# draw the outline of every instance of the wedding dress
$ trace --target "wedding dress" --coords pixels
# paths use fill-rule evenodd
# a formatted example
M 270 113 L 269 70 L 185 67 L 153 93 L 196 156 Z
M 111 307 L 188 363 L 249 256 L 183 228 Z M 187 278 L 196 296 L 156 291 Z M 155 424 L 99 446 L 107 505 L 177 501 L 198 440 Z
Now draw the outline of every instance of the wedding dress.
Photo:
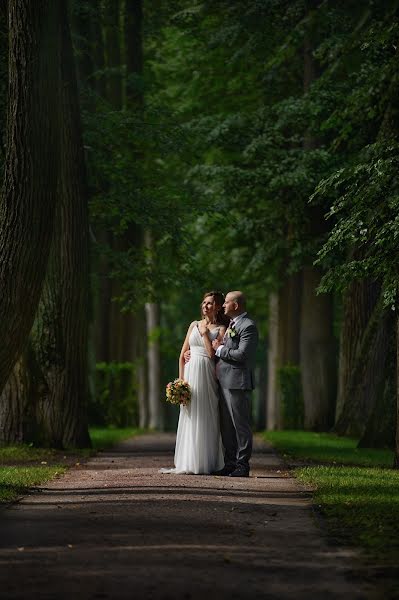
M 200 474 L 207 474 L 223 468 L 224 461 L 219 422 L 218 391 L 214 361 L 209 357 L 197 324 L 193 327 L 189 339 L 191 355 L 189 362 L 185 364 L 184 378 L 191 386 L 191 402 L 186 406 L 180 406 L 180 413 L 178 425 L 174 460 L 175 468 L 168 471 L 175 473 Z M 208 334 L 211 340 L 216 339 L 219 329 L 217 328 Z

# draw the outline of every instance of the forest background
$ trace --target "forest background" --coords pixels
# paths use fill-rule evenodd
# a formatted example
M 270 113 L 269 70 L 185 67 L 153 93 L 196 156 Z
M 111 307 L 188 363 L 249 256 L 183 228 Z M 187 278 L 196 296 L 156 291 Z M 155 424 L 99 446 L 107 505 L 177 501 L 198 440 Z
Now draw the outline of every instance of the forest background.
M 88 445 L 87 424 L 136 425 L 158 429 L 175 426 L 176 411 L 164 404 L 164 384 L 176 375 L 178 355 L 188 324 L 197 317 L 203 292 L 213 289 L 243 289 L 261 332 L 254 417 L 257 427 L 317 430 L 358 437 L 362 446 L 396 447 L 397 405 L 398 68 L 398 2 L 243 0 L 239 2 L 180 0 L 161 2 L 126 0 L 40 2 L 35 14 L 23 1 L 1 1 L 0 106 L 2 181 L 0 237 L 1 320 L 0 331 L 0 417 L 1 443 L 29 442 L 60 447 Z

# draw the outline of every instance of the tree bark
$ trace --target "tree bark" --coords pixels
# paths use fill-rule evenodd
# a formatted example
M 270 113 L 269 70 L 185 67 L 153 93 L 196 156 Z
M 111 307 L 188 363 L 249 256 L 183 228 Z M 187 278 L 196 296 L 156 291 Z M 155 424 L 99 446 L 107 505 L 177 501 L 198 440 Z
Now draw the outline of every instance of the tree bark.
M 29 405 L 29 380 L 28 371 L 26 367 L 26 358 L 25 354 L 17 361 L 0 396 L 0 421 L 1 425 L 0 432 L 0 445 L 10 445 L 22 443 L 27 439 L 25 424 L 27 412 L 27 408 Z
M 322 274 L 319 268 L 307 264 L 303 270 L 303 282 L 301 308 L 300 339 L 300 365 L 303 389 L 305 417 L 305 428 L 315 430 L 327 430 L 333 425 L 333 419 L 336 388 L 335 345 L 332 326 L 333 320 L 333 303 L 331 294 L 325 294 L 318 296 L 316 291 Z M 318 32 L 310 17 L 309 25 L 304 38 L 304 94 L 308 93 L 312 84 L 318 77 L 320 68 L 313 56 L 313 50 L 315 46 Z M 309 216 L 308 235 L 309 239 L 314 239 L 322 235 L 326 229 L 323 207 L 315 206 L 310 208 Z M 307 132 L 303 142 L 304 151 L 311 151 L 319 146 L 319 140 Z M 309 17 L 318 6 L 321 0 L 306 0 L 305 7 Z
M 399 313 L 397 308 L 396 311 L 396 370 L 395 374 L 396 384 L 396 405 L 395 418 L 396 422 L 395 433 L 395 445 L 394 468 L 399 469 Z M 397 292 L 397 305 L 399 302 L 399 296 Z
M 158 335 L 160 322 L 159 315 L 159 305 L 154 302 L 148 302 L 145 306 L 146 311 L 147 329 L 147 338 L 148 348 L 147 352 L 148 370 L 148 393 L 149 415 L 149 425 L 150 429 L 163 430 L 163 412 L 161 402 L 160 377 L 160 352 Z
M 107 74 L 107 96 L 113 107 L 117 110 L 122 106 L 122 86 L 121 67 L 120 10 L 120 0 L 105 0 L 104 7 L 105 37 L 105 51 Z
M 381 365 L 377 367 L 370 363 L 370 354 L 375 346 L 375 338 L 377 334 L 381 313 L 379 299 L 381 288 L 376 282 L 363 280 L 352 282 L 344 294 L 343 313 L 343 320 L 341 330 L 338 381 L 338 389 L 335 430 L 338 434 L 359 437 L 364 433 L 366 423 L 375 402 L 375 388 L 379 386 L 377 380 Z
M 278 330 L 279 316 L 279 302 L 278 293 L 271 292 L 269 302 L 269 317 L 268 340 L 268 370 L 267 393 L 266 420 L 267 429 L 271 431 L 281 428 L 281 419 L 277 383 L 278 355 L 278 344 L 279 334 Z
M 33 331 L 33 343 L 37 359 L 48 387 L 48 393 L 41 396 L 37 407 L 38 421 L 43 431 L 45 440 L 53 447 L 86 447 L 90 445 L 86 412 L 86 406 L 89 394 L 88 375 L 88 326 L 90 318 L 89 309 L 89 250 L 88 195 L 76 76 L 66 5 L 66 0 L 58 0 L 61 11 L 61 107 L 59 125 L 61 136 L 57 218 L 47 274 L 39 308 Z
M 369 417 L 358 445 L 358 447 L 375 448 L 388 448 L 393 449 L 395 445 L 395 428 L 396 424 L 395 417 L 396 408 L 395 377 L 396 354 L 395 333 L 395 319 L 391 310 L 386 308 L 380 322 L 379 333 L 373 346 L 375 359 L 371 362 L 375 372 L 373 379 L 376 380 L 373 408 L 369 411 Z
M 0 390 L 2 390 L 18 358 L 22 355 L 35 315 L 41 292 L 46 270 L 53 229 L 56 200 L 58 161 L 58 86 L 59 48 L 59 3 L 51 0 L 38 0 L 34 3 L 18 0 L 9 0 L 9 97 L 5 170 L 0 210 L 0 285 L 2 292 L 0 296 Z
M 269 337 L 267 391 L 267 427 L 272 430 L 283 427 L 280 402 L 280 393 L 278 381 L 278 368 L 287 365 L 299 365 L 300 355 L 300 307 L 302 282 L 300 273 L 295 273 L 287 276 L 279 291 L 271 295 L 269 307 Z
M 305 267 L 303 271 L 303 281 L 301 311 L 301 338 L 300 343 L 301 365 L 305 418 L 305 429 L 320 431 L 328 430 L 332 426 L 334 417 L 335 383 L 335 343 L 332 330 L 333 316 L 332 298 L 330 294 L 317 295 L 316 290 L 319 285 L 321 277 L 321 271 L 314 267 Z
M 4 159 L 4 146 L 3 133 L 6 127 L 7 103 L 8 73 L 8 4 L 6 0 L 1 0 L 0 3 L 0 166 L 1 178 L 3 177 Z M 0 187 L 2 180 L 0 178 Z
M 141 80 L 143 73 L 143 15 L 142 0 L 125 0 L 125 38 L 126 60 L 127 77 L 126 90 L 126 104 L 128 109 L 141 110 L 143 106 L 143 94 Z
M 126 78 L 125 99 L 126 109 L 139 117 L 143 118 L 144 104 L 144 99 L 142 82 L 143 72 L 143 11 L 142 0 L 125 0 L 125 41 L 126 63 Z M 132 323 L 132 332 L 135 342 L 134 360 L 136 367 L 136 383 L 139 412 L 139 423 L 141 428 L 148 427 L 150 418 L 148 381 L 147 374 L 147 359 L 146 355 L 147 343 L 146 321 L 145 308 L 141 307 L 137 311 L 135 315 L 131 315 Z M 143 247 L 144 241 L 144 235 L 143 228 L 136 224 L 130 224 L 129 231 L 130 244 L 139 249 Z M 141 152 L 136 148 L 137 161 L 144 165 L 144 158 Z
M 146 319 L 145 309 L 143 308 L 136 313 L 135 317 L 134 338 L 136 346 L 135 352 L 136 382 L 137 395 L 139 414 L 139 426 L 144 429 L 149 426 L 149 410 L 147 376 L 147 362 L 146 351 L 148 342 L 147 342 Z

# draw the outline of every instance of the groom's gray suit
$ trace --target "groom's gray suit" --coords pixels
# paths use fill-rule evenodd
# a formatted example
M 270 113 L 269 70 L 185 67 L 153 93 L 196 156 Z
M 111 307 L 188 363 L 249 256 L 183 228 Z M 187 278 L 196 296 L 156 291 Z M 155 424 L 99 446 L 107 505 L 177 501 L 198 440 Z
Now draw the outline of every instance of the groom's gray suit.
M 254 381 L 253 370 L 258 339 L 258 332 L 255 322 L 245 313 L 234 318 L 234 323 L 235 336 L 229 336 L 227 331 L 222 345 L 218 350 L 219 359 L 216 366 L 216 372 L 220 387 L 220 404 L 221 432 L 223 444 L 225 448 L 225 466 L 229 469 L 237 468 L 242 469 L 247 473 L 249 472 L 249 461 L 252 451 L 252 436 L 250 406 L 250 392 L 254 387 Z

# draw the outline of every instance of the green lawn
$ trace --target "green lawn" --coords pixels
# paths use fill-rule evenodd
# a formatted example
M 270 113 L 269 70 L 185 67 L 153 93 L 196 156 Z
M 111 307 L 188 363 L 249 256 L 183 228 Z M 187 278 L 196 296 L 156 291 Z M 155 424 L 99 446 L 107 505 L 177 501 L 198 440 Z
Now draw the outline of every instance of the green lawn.
M 295 467 L 294 471 L 299 480 L 315 487 L 314 500 L 325 517 L 330 534 L 342 542 L 361 546 L 374 558 L 395 564 L 399 563 L 399 472 L 390 468 L 393 463 L 393 453 L 387 450 L 356 449 L 356 440 L 338 437 L 333 435 L 293 431 L 265 432 L 265 437 L 286 457 L 308 461 L 309 465 Z
M 136 428 L 103 428 L 93 427 L 89 430 L 92 443 L 94 449 L 99 450 L 111 447 L 119 442 L 123 440 L 143 433 L 143 430 Z
M 93 449 L 74 449 L 61 451 L 53 449 L 36 448 L 30 445 L 20 445 L 0 448 L 0 503 L 7 503 L 15 500 L 20 496 L 26 494 L 31 487 L 46 483 L 57 475 L 65 473 L 68 467 L 76 462 L 93 454 L 98 450 L 108 448 L 125 439 L 141 433 L 139 429 L 129 428 L 122 429 L 112 428 L 90 428 L 90 433 Z
M 59 466 L 38 466 L 31 465 L 27 466 L 0 466 L 0 503 L 7 503 L 15 500 L 20 496 L 24 494 L 32 487 L 45 483 L 57 475 L 65 472 L 67 467 Z

